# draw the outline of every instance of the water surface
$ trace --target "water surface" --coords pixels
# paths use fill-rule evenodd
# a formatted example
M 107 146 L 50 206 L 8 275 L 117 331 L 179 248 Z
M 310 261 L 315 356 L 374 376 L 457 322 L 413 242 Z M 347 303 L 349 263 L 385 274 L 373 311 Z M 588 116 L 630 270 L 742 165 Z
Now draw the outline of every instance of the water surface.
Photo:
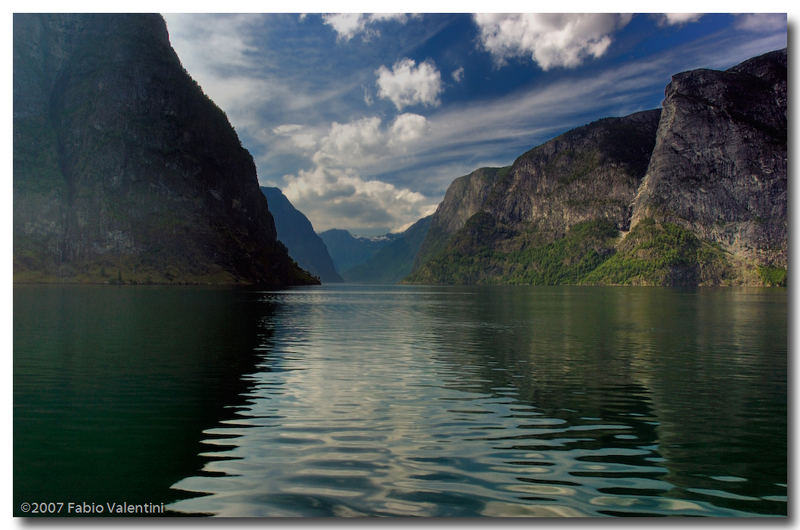
M 55 296 L 52 288 L 15 292 L 15 503 L 30 494 L 51 495 L 54 490 L 107 497 L 103 482 L 119 476 L 116 494 L 166 500 L 173 512 L 230 516 L 427 516 L 784 515 L 787 510 L 787 381 L 786 290 L 774 289 L 702 289 L 690 291 L 651 288 L 389 287 L 339 285 L 274 292 L 189 289 L 74 289 Z M 57 476 L 58 489 L 40 484 L 43 476 Z

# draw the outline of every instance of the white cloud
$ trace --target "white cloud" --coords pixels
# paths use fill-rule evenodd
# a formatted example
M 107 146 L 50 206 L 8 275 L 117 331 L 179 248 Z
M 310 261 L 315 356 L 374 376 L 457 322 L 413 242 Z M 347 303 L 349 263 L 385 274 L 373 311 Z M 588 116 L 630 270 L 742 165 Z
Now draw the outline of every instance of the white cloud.
M 390 136 L 388 144 L 391 146 L 405 146 L 422 138 L 428 127 L 427 121 L 425 117 L 418 114 L 408 113 L 404 113 L 397 116 L 390 129 Z
M 759 14 L 743 14 L 737 17 L 736 28 L 756 33 L 766 33 L 778 31 L 787 31 L 787 18 L 786 14 L 778 13 L 761 13 Z
M 326 14 L 322 16 L 324 23 L 332 27 L 337 32 L 337 40 L 344 41 L 348 41 L 357 35 L 361 34 L 364 40 L 368 40 L 379 35 L 379 31 L 374 27 L 376 23 L 380 22 L 393 21 L 404 23 L 408 20 L 409 16 L 401 13 L 382 13 L 374 14 L 352 13 L 342 13 L 338 14 Z
M 436 202 L 420 193 L 377 179 L 362 176 L 361 171 L 384 165 L 388 158 L 402 156 L 408 146 L 422 139 L 427 130 L 427 120 L 421 115 L 406 113 L 399 115 L 389 126 L 384 126 L 379 117 L 366 117 L 346 123 L 332 123 L 326 134 L 318 143 L 318 147 L 312 156 L 313 168 L 306 170 L 301 169 L 294 175 L 285 175 L 282 189 L 295 206 L 308 216 L 317 230 L 332 228 L 369 229 L 397 229 L 430 213 L 436 208 Z M 276 134 L 294 135 L 304 131 L 303 127 L 293 124 L 285 124 L 275 129 Z
M 253 108 L 267 101 L 271 91 L 266 89 L 265 81 L 251 73 L 258 55 L 257 50 L 248 37 L 261 22 L 261 17 L 250 15 L 205 15 L 165 14 L 171 44 L 180 58 L 182 64 L 214 102 L 228 113 L 230 119 L 240 126 L 251 124 Z
M 338 34 L 337 38 L 345 41 L 349 40 L 358 33 L 364 31 L 366 27 L 366 20 L 365 15 L 356 13 L 344 13 L 342 14 L 331 14 L 323 15 L 324 23 L 330 25 Z
M 326 165 L 359 166 L 370 162 L 376 155 L 377 148 L 385 143 L 385 133 L 380 129 L 381 121 L 379 117 L 370 117 L 343 124 L 336 122 L 332 123 L 328 135 L 322 139 L 320 148 L 314 155 L 312 159 L 317 165 Z
M 289 138 L 294 146 L 306 152 L 313 151 L 317 144 L 316 136 L 314 132 L 303 126 L 298 124 L 283 124 L 272 129 L 272 133 L 275 135 Z
M 428 106 L 436 106 L 440 103 L 439 96 L 443 89 L 440 72 L 432 62 L 426 61 L 416 65 L 415 60 L 405 58 L 396 62 L 390 71 L 386 66 L 382 66 L 375 71 L 377 76 L 378 96 L 392 101 L 398 110 L 410 105 L 421 104 Z
M 369 70 L 364 70 L 362 77 L 344 78 L 333 84 L 326 79 L 285 67 L 285 53 L 276 49 L 265 49 L 260 42 L 276 23 L 291 23 L 295 16 L 281 14 L 287 19 L 281 20 L 272 15 L 165 14 L 170 40 L 184 67 L 214 102 L 223 109 L 248 149 L 261 162 L 260 173 L 269 171 L 276 158 L 309 156 L 316 151 L 317 142 L 327 134 L 327 120 L 324 127 L 308 125 L 320 116 L 320 108 L 329 109 L 337 105 L 351 91 L 369 83 Z M 300 115 L 306 124 L 302 130 L 292 131 L 280 128 L 283 120 L 297 120 Z
M 618 14 L 475 14 L 474 20 L 479 29 L 481 42 L 484 48 L 492 54 L 498 64 L 503 65 L 509 58 L 530 56 L 544 71 L 556 67 L 576 67 L 589 57 L 597 58 L 604 54 L 612 42 L 611 35 L 630 21 L 632 15 Z
M 463 78 L 464 74 L 464 67 L 462 66 L 452 72 L 451 76 L 456 83 L 460 83 Z
M 195 65 L 200 63 L 204 64 L 204 70 L 229 68 L 233 67 L 250 66 L 258 48 L 249 42 L 247 37 L 249 30 L 257 27 L 260 22 L 260 17 L 252 15 L 209 15 L 203 16 L 180 14 L 165 14 L 163 18 L 167 21 L 171 44 L 177 49 L 182 61 Z
M 319 165 L 310 170 L 300 170 L 297 175 L 286 176 L 283 191 L 295 207 L 307 214 L 318 232 L 333 228 L 346 228 L 357 231 L 374 229 L 395 231 L 413 221 L 430 214 L 435 210 L 436 202 L 417 192 L 375 179 L 363 178 L 351 169 L 333 168 Z
M 659 25 L 681 25 L 697 21 L 704 15 L 701 13 L 666 13 L 658 15 Z

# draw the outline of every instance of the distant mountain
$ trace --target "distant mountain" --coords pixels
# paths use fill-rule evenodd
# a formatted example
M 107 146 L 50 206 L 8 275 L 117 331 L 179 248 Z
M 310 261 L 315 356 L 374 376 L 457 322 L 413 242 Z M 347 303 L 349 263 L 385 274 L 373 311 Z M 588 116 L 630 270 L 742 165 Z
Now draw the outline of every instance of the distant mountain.
M 367 261 L 382 248 L 392 242 L 399 234 L 389 234 L 373 238 L 354 236 L 347 230 L 337 229 L 331 229 L 318 234 L 324 242 L 333 261 L 337 271 L 342 272 Z
M 275 187 L 261 187 L 261 190 L 267 198 L 269 207 L 274 219 L 278 238 L 287 248 L 290 256 L 303 268 L 319 278 L 323 282 L 343 282 L 342 278 L 335 269 L 334 264 L 322 239 L 314 232 L 312 224 L 304 214 L 297 210 L 279 189 Z
M 279 240 L 265 199 L 259 189 L 253 159 L 243 147 L 223 111 L 215 105 L 185 71 L 170 44 L 165 21 L 156 14 L 15 14 L 13 18 L 13 231 L 14 282 L 186 283 L 261 284 L 275 287 L 317 282 L 291 260 Z
M 344 271 L 343 276 L 347 281 L 370 283 L 397 283 L 408 275 L 412 270 L 415 258 L 428 231 L 432 216 L 428 216 L 418 221 L 387 244 L 381 248 L 365 262 Z
M 432 218 L 430 228 L 407 281 L 423 283 L 625 284 L 648 285 L 785 285 L 787 269 L 787 53 L 785 49 L 754 58 L 723 72 L 703 69 L 674 75 L 665 92 L 663 110 L 645 111 L 621 118 L 608 118 L 574 129 L 533 149 L 518 158 L 510 168 L 485 168 L 455 180 Z

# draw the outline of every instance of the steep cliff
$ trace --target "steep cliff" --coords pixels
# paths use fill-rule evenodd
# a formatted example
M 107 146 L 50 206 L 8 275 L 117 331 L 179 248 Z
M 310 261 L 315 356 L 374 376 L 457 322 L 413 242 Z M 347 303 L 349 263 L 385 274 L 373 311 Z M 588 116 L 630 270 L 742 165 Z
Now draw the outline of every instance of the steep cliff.
M 288 257 L 285 247 L 277 241 L 272 217 L 257 184 L 255 165 L 222 111 L 212 103 L 182 67 L 169 42 L 166 26 L 161 16 L 140 14 L 15 14 L 14 19 L 13 57 L 14 63 L 14 281 L 256 283 L 276 286 L 312 282 L 312 278 Z
M 424 264 L 427 260 L 443 251 L 452 236 L 465 225 L 468 220 L 482 209 L 493 186 L 498 178 L 506 175 L 512 167 L 508 166 L 500 168 L 480 168 L 467 175 L 455 179 L 448 188 L 444 198 L 431 218 L 429 227 L 426 235 L 415 258 L 412 270 L 416 270 Z
M 670 222 L 686 228 L 701 239 L 718 244 L 733 255 L 761 266 L 787 267 L 787 53 L 784 49 L 753 58 L 726 71 L 696 70 L 675 75 L 666 88 L 657 140 L 645 178 L 634 202 L 633 225 L 650 218 L 660 223 Z
M 342 277 L 336 272 L 333 262 L 323 241 L 314 231 L 312 224 L 304 214 L 296 209 L 278 187 L 260 187 L 268 201 L 270 211 L 274 219 L 278 239 L 287 247 L 290 256 L 303 268 L 319 278 L 323 282 L 343 282 Z
M 566 279 L 558 267 L 566 270 L 575 265 L 582 271 L 611 253 L 617 230 L 628 230 L 633 198 L 644 175 L 655 140 L 660 110 L 651 110 L 620 118 L 607 118 L 570 131 L 531 150 L 519 157 L 510 168 L 486 168 L 455 180 L 434 215 L 428 236 L 423 244 L 414 271 L 407 280 L 414 282 L 476 283 L 559 283 L 576 279 L 571 272 Z M 552 245 L 572 251 L 561 257 Z M 578 232 L 590 238 L 578 246 Z M 576 233 L 570 229 L 580 224 Z
M 574 283 L 653 285 L 715 285 L 748 284 L 785 285 L 787 260 L 787 133 L 786 50 L 779 50 L 746 61 L 726 71 L 696 70 L 676 75 L 666 89 L 663 110 L 647 111 L 626 117 L 602 120 L 568 132 L 520 156 L 510 169 L 481 170 L 453 182 L 435 215 L 408 281 L 426 283 L 518 283 L 541 284 Z

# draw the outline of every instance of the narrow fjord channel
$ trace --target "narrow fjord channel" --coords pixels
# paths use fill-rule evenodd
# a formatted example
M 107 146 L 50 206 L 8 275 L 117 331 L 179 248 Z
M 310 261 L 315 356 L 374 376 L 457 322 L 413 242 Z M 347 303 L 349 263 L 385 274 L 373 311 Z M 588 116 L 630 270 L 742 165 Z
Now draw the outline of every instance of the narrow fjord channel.
M 227 516 L 423 516 L 784 515 L 787 511 L 787 295 L 782 289 L 693 289 L 586 287 L 432 287 L 335 285 L 276 292 L 193 288 L 15 288 L 15 503 L 38 499 L 165 503 L 170 512 Z

